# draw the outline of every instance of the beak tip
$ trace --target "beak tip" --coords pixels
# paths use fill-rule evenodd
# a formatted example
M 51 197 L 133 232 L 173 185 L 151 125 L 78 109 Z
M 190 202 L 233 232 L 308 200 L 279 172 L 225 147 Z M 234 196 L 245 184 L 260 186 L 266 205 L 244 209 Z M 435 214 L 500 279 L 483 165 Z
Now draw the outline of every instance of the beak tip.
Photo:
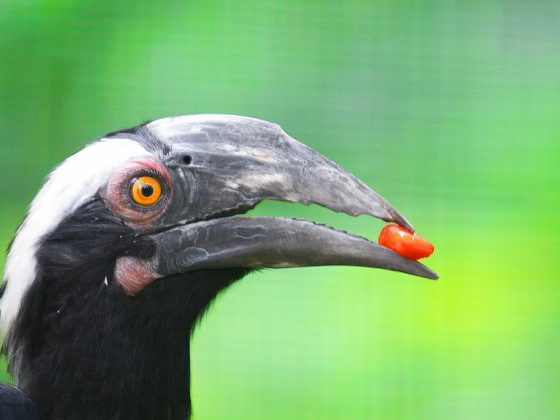
M 433 280 L 435 281 L 439 279 L 439 275 L 430 269 L 428 267 L 424 266 L 425 270 L 424 276 L 428 279 Z
M 391 212 L 392 220 L 391 221 L 395 222 L 409 231 L 413 233 L 416 232 L 414 228 L 411 224 L 405 217 L 398 213 L 399 212 L 393 211 L 395 212 Z

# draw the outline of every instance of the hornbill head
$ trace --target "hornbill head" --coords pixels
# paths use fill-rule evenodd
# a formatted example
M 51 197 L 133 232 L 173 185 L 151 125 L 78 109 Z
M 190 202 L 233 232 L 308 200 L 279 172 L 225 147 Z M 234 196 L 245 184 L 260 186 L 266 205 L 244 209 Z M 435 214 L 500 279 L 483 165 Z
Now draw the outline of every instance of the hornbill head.
M 367 239 L 301 219 L 241 216 L 264 199 L 319 205 L 355 216 L 365 213 L 413 229 L 409 222 L 383 198 L 340 166 L 287 135 L 278 125 L 252 118 L 221 115 L 197 115 L 165 118 L 106 136 L 71 156 L 52 172 L 34 201 L 11 246 L 6 263 L 4 290 L 0 308 L 5 350 L 18 384 L 30 395 L 44 417 L 120 417 L 167 413 L 169 417 L 187 417 L 191 411 L 188 396 L 188 338 L 196 321 L 218 292 L 253 269 L 332 265 L 349 265 L 382 268 L 434 279 L 438 277 L 426 267 Z

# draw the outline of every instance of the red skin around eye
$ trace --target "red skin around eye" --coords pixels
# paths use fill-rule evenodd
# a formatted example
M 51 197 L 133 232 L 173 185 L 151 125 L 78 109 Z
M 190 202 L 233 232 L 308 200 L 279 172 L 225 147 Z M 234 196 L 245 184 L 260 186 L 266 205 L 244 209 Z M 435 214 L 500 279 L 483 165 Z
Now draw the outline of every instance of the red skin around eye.
M 149 226 L 162 214 L 170 200 L 172 193 L 170 174 L 164 164 L 156 158 L 150 157 L 142 157 L 127 162 L 121 167 L 115 170 L 111 175 L 105 189 L 101 194 L 115 213 L 122 217 L 127 222 L 136 227 L 145 227 Z M 151 208 L 142 209 L 132 203 L 130 196 L 130 181 L 134 178 L 135 174 L 145 174 L 141 171 L 149 171 L 159 175 L 165 183 L 167 195 L 159 200 L 160 204 L 156 205 Z
M 409 259 L 416 260 L 430 256 L 434 250 L 434 246 L 429 242 L 418 234 L 410 232 L 403 227 L 395 224 L 391 224 L 385 226 L 381 231 L 378 240 L 379 244 L 393 250 L 399 254 Z

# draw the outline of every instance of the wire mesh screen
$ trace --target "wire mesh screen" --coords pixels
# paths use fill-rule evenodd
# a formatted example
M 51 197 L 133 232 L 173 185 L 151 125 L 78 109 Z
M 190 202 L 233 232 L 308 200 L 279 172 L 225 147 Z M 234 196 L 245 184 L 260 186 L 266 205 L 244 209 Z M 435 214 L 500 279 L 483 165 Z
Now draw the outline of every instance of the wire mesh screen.
M 230 418 L 405 418 L 552 418 L 560 416 L 559 295 L 560 118 L 560 3 L 553 1 L 429 1 L 263 1 L 71 2 L 45 1 L 0 1 L 0 97 L 1 245 L 6 248 L 32 197 L 51 168 L 86 143 L 110 131 L 168 115 L 212 112 L 249 115 L 279 123 L 288 133 L 348 168 L 399 208 L 437 248 L 429 263 L 442 277 L 437 283 L 385 271 L 344 267 L 267 270 L 252 274 L 220 295 L 195 331 L 192 347 L 192 391 L 194 415 L 197 419 Z M 252 214 L 295 216 L 317 220 L 374 239 L 383 223 L 368 217 L 353 218 L 316 207 L 264 202 Z

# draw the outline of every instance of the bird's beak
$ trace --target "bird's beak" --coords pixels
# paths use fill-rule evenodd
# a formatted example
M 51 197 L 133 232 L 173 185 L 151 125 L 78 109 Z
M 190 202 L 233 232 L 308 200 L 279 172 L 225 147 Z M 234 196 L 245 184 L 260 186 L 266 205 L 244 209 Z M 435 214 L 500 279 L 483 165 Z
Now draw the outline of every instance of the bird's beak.
M 157 136 L 172 144 L 172 150 L 164 160 L 171 173 L 174 190 L 173 199 L 163 222 L 165 226 L 173 226 L 153 235 L 156 248 L 153 266 L 158 275 L 165 276 L 201 269 L 231 268 L 294 267 L 328 265 L 345 265 L 384 268 L 434 279 L 438 276 L 422 264 L 404 257 L 367 239 L 312 222 L 298 219 L 261 217 L 244 217 L 238 216 L 264 199 L 270 199 L 308 204 L 314 203 L 335 211 L 352 215 L 367 214 L 413 229 L 409 222 L 387 201 L 354 176 L 330 160 L 290 137 L 278 125 L 246 117 L 208 115 L 204 116 L 168 118 L 152 122 L 148 126 Z

